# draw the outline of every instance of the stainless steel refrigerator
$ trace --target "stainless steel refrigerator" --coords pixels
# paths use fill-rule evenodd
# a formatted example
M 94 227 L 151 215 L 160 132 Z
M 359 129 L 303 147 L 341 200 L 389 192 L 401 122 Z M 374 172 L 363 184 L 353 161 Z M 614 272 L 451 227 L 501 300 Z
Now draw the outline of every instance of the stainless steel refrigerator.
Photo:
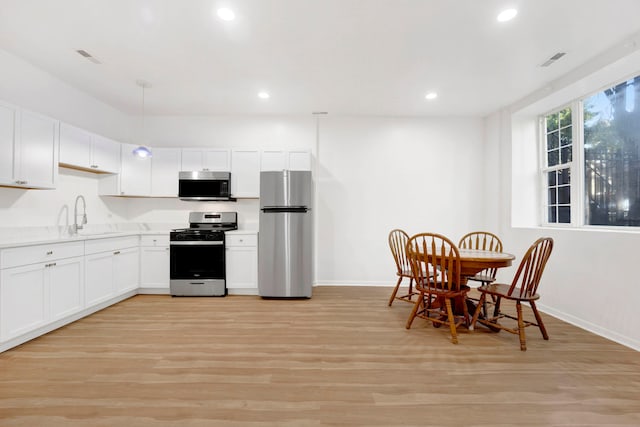
M 258 279 L 259 295 L 266 298 L 310 298 L 312 293 L 312 251 L 313 225 L 311 209 L 312 191 L 311 171 L 261 171 L 260 182 L 260 200 L 258 256 L 259 260 Z

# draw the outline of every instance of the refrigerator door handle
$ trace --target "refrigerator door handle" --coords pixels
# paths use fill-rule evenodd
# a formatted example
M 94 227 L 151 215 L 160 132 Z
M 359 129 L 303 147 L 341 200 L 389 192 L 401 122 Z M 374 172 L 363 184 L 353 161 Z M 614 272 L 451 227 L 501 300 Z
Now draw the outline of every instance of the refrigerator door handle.
M 261 209 L 263 212 L 268 213 L 305 213 L 311 210 L 307 207 L 301 206 L 291 206 L 289 207 L 265 207 Z

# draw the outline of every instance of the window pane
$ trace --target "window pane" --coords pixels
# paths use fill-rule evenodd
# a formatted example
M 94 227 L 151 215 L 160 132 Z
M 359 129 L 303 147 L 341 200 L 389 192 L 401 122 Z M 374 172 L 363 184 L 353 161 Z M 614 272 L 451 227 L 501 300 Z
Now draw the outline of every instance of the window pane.
M 572 147 L 570 146 L 568 147 L 563 147 L 561 150 L 561 158 L 560 163 L 564 164 L 572 161 Z
M 568 206 L 559 206 L 558 209 L 558 223 L 570 223 L 570 207 Z
M 558 129 L 558 115 L 556 112 L 555 114 L 549 115 L 546 118 L 546 126 L 547 132 L 549 132 Z
M 561 186 L 563 187 L 558 187 L 558 204 L 570 204 L 570 187 L 568 186 Z
M 625 226 L 640 226 L 640 75 L 632 79 L 598 93 L 584 100 L 584 140 L 585 193 L 587 210 L 585 220 L 587 224 L 596 225 Z
M 560 142 L 561 146 L 564 146 L 571 145 L 573 141 L 572 140 L 572 129 L 571 127 L 567 127 L 560 130 Z
M 569 108 L 565 108 L 565 109 L 559 112 L 560 120 L 560 127 L 563 127 L 571 125 L 572 121 L 571 114 L 571 109 Z
M 558 184 L 561 185 L 566 185 L 570 184 L 570 169 L 566 168 L 565 169 L 559 170 L 558 173 Z
M 556 189 L 554 188 L 550 188 L 548 191 L 548 203 L 549 205 L 553 205 L 557 204 L 556 191 Z
M 551 223 L 557 223 L 556 208 L 555 206 L 551 206 L 548 210 L 548 222 Z
M 559 164 L 559 150 L 554 150 L 549 152 L 548 153 L 548 165 L 549 167 L 554 166 Z
M 560 132 L 557 131 L 550 133 L 547 136 L 547 150 L 557 149 L 559 145 L 559 133 Z
M 548 173 L 548 185 L 549 187 L 557 185 L 556 184 L 556 171 L 553 171 Z

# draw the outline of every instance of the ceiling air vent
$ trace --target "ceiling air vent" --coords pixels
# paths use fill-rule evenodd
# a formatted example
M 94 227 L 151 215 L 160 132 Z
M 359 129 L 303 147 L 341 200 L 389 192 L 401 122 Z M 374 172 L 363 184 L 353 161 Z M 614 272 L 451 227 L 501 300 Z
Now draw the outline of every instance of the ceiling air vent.
M 541 67 L 547 67 L 549 66 L 567 54 L 564 52 L 558 52 L 549 58 L 547 61 L 542 64 L 541 63 Z
M 101 62 L 86 51 L 81 49 L 79 49 L 75 51 L 88 60 L 96 64 L 101 64 Z

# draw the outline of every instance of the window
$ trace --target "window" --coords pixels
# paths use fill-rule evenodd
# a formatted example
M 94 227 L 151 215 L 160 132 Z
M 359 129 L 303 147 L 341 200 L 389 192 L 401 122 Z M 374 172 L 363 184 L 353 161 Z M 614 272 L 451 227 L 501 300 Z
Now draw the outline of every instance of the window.
M 640 226 L 640 75 L 614 86 L 544 116 L 544 165 L 541 171 L 544 184 L 546 224 L 559 224 L 613 226 Z M 571 175 L 585 181 L 578 192 L 575 187 L 579 181 L 571 181 Z
M 544 172 L 546 179 L 547 223 L 571 223 L 571 169 L 573 140 L 572 121 L 572 111 L 570 107 L 545 116 L 545 152 L 546 166 Z

